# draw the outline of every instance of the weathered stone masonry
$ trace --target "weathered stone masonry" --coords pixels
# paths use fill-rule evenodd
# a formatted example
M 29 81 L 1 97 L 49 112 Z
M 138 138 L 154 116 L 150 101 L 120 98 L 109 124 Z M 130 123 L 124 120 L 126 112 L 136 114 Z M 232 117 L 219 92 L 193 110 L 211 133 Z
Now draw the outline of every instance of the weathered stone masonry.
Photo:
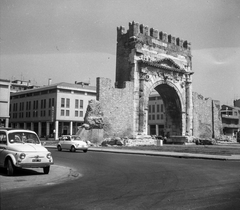
M 219 122 L 218 107 L 218 102 L 210 100 L 205 101 L 200 97 L 192 94 L 192 59 L 190 43 L 165 33 L 134 22 L 129 23 L 129 28 L 126 32 L 123 26 L 117 28 L 117 56 L 115 89 L 109 79 L 101 78 L 97 78 L 97 99 L 101 104 L 104 117 L 104 136 L 117 136 L 122 137 L 127 136 L 131 138 L 147 135 L 148 111 L 148 102 L 151 91 L 155 89 L 162 96 L 166 111 L 166 123 L 165 127 L 170 129 L 172 136 L 197 136 L 195 137 L 206 136 L 213 137 L 219 134 L 219 129 L 221 126 Z
M 200 138 L 219 138 L 222 134 L 222 125 L 220 117 L 220 105 L 219 101 L 215 100 L 210 99 L 212 98 L 205 98 L 201 95 L 194 92 L 193 93 L 193 126 L 194 130 L 193 131 L 193 135 Z
M 134 115 L 133 117 L 134 112 L 133 109 L 134 105 L 133 96 L 134 98 L 133 85 L 131 82 L 126 82 L 125 87 L 121 89 L 117 88 L 113 88 L 110 79 L 102 78 L 97 78 L 97 100 L 99 100 L 104 114 L 103 120 L 104 126 L 104 137 L 111 137 L 115 136 L 120 137 L 126 137 L 124 136 L 132 137 L 134 128 L 134 121 L 133 123 Z

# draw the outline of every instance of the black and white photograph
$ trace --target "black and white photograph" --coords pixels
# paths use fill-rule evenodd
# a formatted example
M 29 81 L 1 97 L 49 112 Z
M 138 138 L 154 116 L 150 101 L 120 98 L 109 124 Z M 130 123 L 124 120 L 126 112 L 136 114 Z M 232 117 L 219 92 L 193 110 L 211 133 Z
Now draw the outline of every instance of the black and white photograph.
M 240 209 L 240 10 L 240 0 L 36 0 L 0 0 L 0 210 L 125 210 L 236 210 Z

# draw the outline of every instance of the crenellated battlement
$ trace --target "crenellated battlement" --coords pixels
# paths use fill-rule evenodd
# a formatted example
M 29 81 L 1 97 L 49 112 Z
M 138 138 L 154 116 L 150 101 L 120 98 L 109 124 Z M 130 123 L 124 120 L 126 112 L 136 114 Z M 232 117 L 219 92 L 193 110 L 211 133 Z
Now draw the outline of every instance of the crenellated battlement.
M 185 51 L 191 51 L 191 43 L 186 40 L 183 40 L 179 38 L 158 30 L 153 28 L 148 28 L 150 27 L 138 23 L 133 21 L 132 23 L 129 23 L 129 29 L 126 31 L 124 26 L 117 27 L 117 39 L 118 43 L 121 40 L 130 41 L 139 40 L 143 42 L 147 42 L 147 44 L 151 45 L 153 44 L 167 47 L 170 46 L 176 46 L 176 48 L 181 49 Z M 149 39 L 149 37 L 151 38 L 153 39 Z

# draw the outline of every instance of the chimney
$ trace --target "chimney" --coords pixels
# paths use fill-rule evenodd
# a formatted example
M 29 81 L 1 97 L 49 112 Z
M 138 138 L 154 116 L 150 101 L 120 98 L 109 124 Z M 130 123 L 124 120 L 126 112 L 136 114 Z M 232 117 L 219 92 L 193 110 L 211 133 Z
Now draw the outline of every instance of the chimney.
M 51 85 L 52 81 L 50 77 L 48 80 L 48 85 Z

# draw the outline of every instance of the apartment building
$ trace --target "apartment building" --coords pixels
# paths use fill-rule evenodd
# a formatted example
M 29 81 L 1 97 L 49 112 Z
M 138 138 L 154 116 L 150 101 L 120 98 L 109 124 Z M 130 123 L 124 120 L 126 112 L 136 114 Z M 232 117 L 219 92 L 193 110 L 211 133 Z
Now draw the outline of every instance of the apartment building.
M 10 80 L 0 79 L 0 127 L 8 127 L 9 123 L 9 115 L 10 97 L 10 87 L 11 85 Z
M 237 138 L 238 133 L 240 128 L 240 108 L 235 106 L 222 105 L 221 110 L 221 114 L 223 129 L 223 134 L 233 138 Z
M 159 135 L 163 136 L 166 135 L 165 120 L 165 109 L 163 101 L 161 97 L 158 93 L 154 91 L 150 96 L 149 98 L 148 111 L 148 134 L 151 135 L 155 135 L 159 136 Z
M 91 86 L 87 83 L 81 83 L 83 82 L 73 84 L 64 82 L 53 84 L 49 83 L 49 85 L 37 88 L 24 90 L 19 92 L 11 93 L 10 100 L 10 125 L 14 128 L 21 128 L 33 130 L 38 133 L 39 136 L 47 138 L 53 136 L 56 141 L 62 134 L 75 134 L 78 128 L 84 121 L 84 116 L 88 105 L 88 101 L 92 99 L 96 99 L 96 87 Z

